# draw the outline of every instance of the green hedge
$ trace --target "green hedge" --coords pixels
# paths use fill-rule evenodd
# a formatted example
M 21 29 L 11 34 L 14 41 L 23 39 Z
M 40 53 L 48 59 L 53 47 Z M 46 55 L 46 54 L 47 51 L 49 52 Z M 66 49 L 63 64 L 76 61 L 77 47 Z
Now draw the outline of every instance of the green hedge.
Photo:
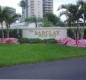
M 37 38 L 38 39 L 30 39 L 26 38 L 22 38 L 18 40 L 20 41 L 18 42 L 23 43 L 56 43 L 56 40 L 54 39 L 46 39 L 42 40 Z

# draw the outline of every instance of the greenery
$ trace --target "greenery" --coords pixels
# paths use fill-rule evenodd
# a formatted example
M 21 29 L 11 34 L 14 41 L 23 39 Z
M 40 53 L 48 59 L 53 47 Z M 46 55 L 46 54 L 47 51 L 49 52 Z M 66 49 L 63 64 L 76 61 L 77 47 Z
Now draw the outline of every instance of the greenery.
M 77 40 L 81 38 L 82 40 L 84 37 L 84 31 L 85 27 L 86 15 L 86 1 L 80 0 L 78 0 L 76 4 L 64 4 L 66 5 L 62 4 L 58 9 L 58 10 L 65 9 L 65 10 L 60 13 L 60 16 L 65 15 L 66 15 L 67 19 L 66 21 L 69 25 L 70 26 L 76 27 L 76 31 L 75 29 L 73 32 L 75 36 L 76 41 Z M 82 20 L 84 21 L 82 29 L 80 31 L 80 26 L 79 28 L 80 24 L 79 23 L 80 19 L 84 19 Z M 80 35 L 82 36 L 79 36 Z
M 24 8 L 28 5 L 27 4 L 25 1 L 26 0 L 21 0 L 19 4 L 20 7 Z
M 25 64 L 34 63 L 41 62 L 50 61 L 64 59 L 73 58 L 86 56 L 86 48 L 85 48 L 69 47 L 61 45 L 53 44 L 26 44 L 16 45 L 12 45 L 0 44 L 0 67 L 14 65 Z
M 46 18 L 43 18 L 42 25 L 44 27 L 52 27 L 53 26 L 51 22 Z
M 38 27 L 38 22 L 42 22 L 42 18 L 38 18 L 35 16 L 31 16 L 30 18 L 26 18 L 25 21 L 25 22 L 30 23 L 35 23 L 35 27 Z
M 9 32 L 9 37 L 16 38 L 22 38 L 22 30 L 20 29 L 11 29 Z M 7 29 L 3 30 L 4 34 L 4 37 L 7 38 Z M 3 32 L 0 30 L 0 39 L 2 37 L 1 33 Z
M 39 39 L 30 39 L 26 38 L 22 38 L 18 40 L 20 41 L 18 42 L 23 43 L 41 43 L 43 41 Z
M 9 37 L 10 25 L 17 20 L 20 16 L 20 15 L 15 13 L 15 12 L 10 9 L 10 7 L 4 7 L 0 6 L 0 21 L 2 33 L 3 42 L 4 40 L 4 36 L 3 23 L 4 21 L 6 23 L 7 31 L 7 37 Z
M 37 39 L 32 39 L 24 38 L 20 38 L 19 41 L 21 43 L 56 43 L 56 40 L 54 39 L 43 39 L 45 40 Z
M 45 18 L 55 26 L 62 26 L 63 24 L 64 23 L 60 20 L 61 19 L 54 14 L 49 12 L 48 12 L 44 14 L 44 18 Z

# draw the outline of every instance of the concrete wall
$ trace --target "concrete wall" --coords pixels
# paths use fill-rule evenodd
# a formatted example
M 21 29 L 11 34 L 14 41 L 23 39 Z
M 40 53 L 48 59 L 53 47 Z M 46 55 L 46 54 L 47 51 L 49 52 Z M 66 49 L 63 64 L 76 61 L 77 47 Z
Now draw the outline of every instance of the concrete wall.
M 66 38 L 67 36 L 67 28 L 63 27 L 44 27 L 40 28 L 32 28 L 24 29 L 22 30 L 22 34 L 23 38 L 33 38 L 46 39 L 54 38 L 57 39 Z

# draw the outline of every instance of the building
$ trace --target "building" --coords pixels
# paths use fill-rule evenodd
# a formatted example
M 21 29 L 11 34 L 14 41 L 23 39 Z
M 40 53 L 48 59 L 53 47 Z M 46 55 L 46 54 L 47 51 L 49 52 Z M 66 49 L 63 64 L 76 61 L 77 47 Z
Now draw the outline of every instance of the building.
M 25 1 L 27 5 L 25 8 L 24 10 L 23 8 L 23 17 L 27 18 L 33 16 L 39 17 L 43 17 L 43 4 L 42 6 L 43 2 L 42 0 L 25 0 Z
M 43 17 L 43 13 L 44 14 L 47 12 L 53 12 L 53 0 L 25 0 L 27 6 L 24 8 L 23 9 L 23 14 L 22 14 L 24 19 L 32 16 L 36 16 L 38 18 L 39 17 Z
M 43 14 L 45 14 L 47 12 L 53 12 L 53 0 L 43 0 Z

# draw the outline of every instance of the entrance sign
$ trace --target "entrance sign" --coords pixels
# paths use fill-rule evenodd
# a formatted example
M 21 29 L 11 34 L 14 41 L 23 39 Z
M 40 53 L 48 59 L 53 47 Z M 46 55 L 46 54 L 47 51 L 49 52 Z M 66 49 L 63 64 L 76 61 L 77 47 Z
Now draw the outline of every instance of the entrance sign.
M 67 28 L 63 27 L 44 27 L 40 28 L 35 28 L 23 29 L 22 34 L 23 38 L 33 38 L 46 39 L 51 39 L 52 38 L 57 39 L 66 38 L 67 36 Z

